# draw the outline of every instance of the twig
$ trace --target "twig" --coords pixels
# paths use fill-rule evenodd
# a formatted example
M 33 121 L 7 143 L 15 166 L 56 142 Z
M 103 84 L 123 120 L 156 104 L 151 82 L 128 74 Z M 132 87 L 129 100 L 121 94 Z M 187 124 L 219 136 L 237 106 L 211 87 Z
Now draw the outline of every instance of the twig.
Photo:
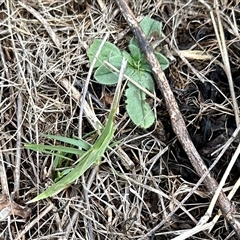
M 209 205 L 208 209 L 205 214 L 200 220 L 196 226 L 190 230 L 185 232 L 172 240 L 183 240 L 192 235 L 204 230 L 208 229 L 208 232 L 212 231 L 211 230 L 217 222 L 219 218 L 222 214 L 222 213 L 219 209 L 218 213 L 210 223 L 205 224 L 206 222 L 206 218 L 211 215 L 217 199 L 219 193 L 220 192 L 216 191 Z M 227 176 L 230 174 L 227 171 L 230 167 L 231 162 L 235 161 L 236 160 L 236 156 L 238 156 L 238 152 L 236 155 L 237 149 L 235 153 L 232 158 L 233 159 L 235 155 L 235 159 L 230 162 L 226 171 L 219 185 L 219 189 L 223 188 L 223 183 L 221 187 L 221 182 L 225 183 L 224 178 L 225 174 Z M 240 183 L 240 177 L 239 179 L 236 183 L 231 191 L 228 195 L 228 198 L 230 201 L 238 188 Z M 233 140 L 234 139 L 235 139 L 239 132 L 240 126 L 240 124 L 237 129 L 234 132 L 232 136 L 227 142 L 225 145 L 229 146 Z M 210 166 L 209 171 L 213 168 L 220 159 L 224 153 L 227 148 L 225 147 L 221 152 L 212 165 Z M 193 189 L 195 189 L 197 184 L 198 187 L 199 185 L 199 181 L 201 184 L 201 179 L 203 179 L 203 177 L 202 177 L 194 187 Z M 174 214 L 179 207 L 177 206 L 174 210 Z M 182 200 L 181 203 L 182 205 L 184 200 Z M 184 199 L 186 199 L 187 195 Z
M 183 118 L 176 101 L 167 79 L 160 65 L 153 52 L 152 47 L 145 37 L 143 32 L 139 26 L 136 19 L 131 10 L 127 4 L 124 0 L 116 0 L 117 3 L 124 17 L 128 23 L 140 45 L 142 50 L 143 51 L 152 70 L 155 79 L 165 101 L 166 105 L 170 118 L 173 130 L 182 146 L 195 170 L 200 177 L 208 171 L 208 170 L 202 159 L 191 140 L 188 132 Z M 240 240 L 240 224 L 237 220 L 232 213 L 237 211 L 231 204 L 231 203 L 227 198 L 225 194 L 221 190 L 218 200 L 218 204 L 226 219 L 231 225 Z M 218 187 L 216 180 L 208 172 L 203 182 L 211 194 L 215 193 Z M 145 237 L 150 235 L 154 232 L 151 229 L 145 236 Z M 155 227 L 154 230 L 158 230 Z

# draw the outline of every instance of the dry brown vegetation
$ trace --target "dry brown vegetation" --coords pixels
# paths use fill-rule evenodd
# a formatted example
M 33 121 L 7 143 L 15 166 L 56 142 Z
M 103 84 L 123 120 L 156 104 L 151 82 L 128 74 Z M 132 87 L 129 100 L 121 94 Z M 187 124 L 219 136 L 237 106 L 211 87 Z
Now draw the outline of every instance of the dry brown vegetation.
M 90 105 L 92 119 L 85 116 L 79 118 L 81 107 L 79 100 L 84 89 L 90 65 L 85 51 L 95 38 L 103 39 L 109 33 L 109 41 L 125 50 L 129 40 L 133 35 L 114 0 L 97 1 L 83 0 L 56 1 L 52 0 L 24 1 L 7 0 L 0 5 L 0 171 L 1 184 L 0 207 L 0 239 L 173 239 L 179 235 L 184 240 L 183 233 L 189 234 L 187 239 L 237 239 L 233 230 L 218 211 L 218 207 L 212 201 L 212 196 L 202 184 L 197 184 L 199 179 L 172 130 L 169 118 L 164 101 L 160 103 L 151 99 L 157 118 L 155 126 L 146 130 L 135 127 L 128 118 L 123 102 L 116 120 L 115 144 L 107 151 L 100 165 L 90 169 L 75 183 L 59 194 L 50 199 L 31 204 L 25 204 L 52 183 L 52 170 L 53 156 L 29 151 L 24 148 L 24 142 L 50 144 L 59 144 L 43 137 L 44 134 L 85 137 L 91 144 L 96 137 L 93 120 L 106 123 L 115 87 L 103 87 L 91 77 L 86 102 Z M 238 101 L 240 82 L 240 1 L 219 1 L 219 9 L 213 7 L 213 1 L 203 0 L 161 0 L 130 0 L 130 6 L 139 21 L 144 16 L 149 16 L 163 23 L 163 39 L 159 43 L 158 49 L 168 57 L 171 63 L 165 73 L 169 81 L 193 142 L 208 168 L 218 158 L 223 147 L 225 152 L 210 172 L 219 184 L 227 173 L 222 189 L 227 195 L 231 192 L 231 203 L 238 208 L 240 192 L 238 191 L 240 166 L 238 129 L 239 119 Z M 202 225 L 194 234 L 192 230 L 213 204 L 214 209 L 208 226 Z M 233 163 L 233 169 L 228 172 L 225 169 Z M 156 88 L 156 96 L 161 99 L 160 91 Z M 181 201 L 189 194 L 187 200 L 181 205 Z M 240 211 L 233 214 L 238 218 Z M 221 37 L 221 23 L 224 31 Z M 236 128 L 235 137 L 231 137 Z M 227 140 L 231 140 L 230 144 L 226 145 Z M 175 213 L 171 214 L 178 207 Z

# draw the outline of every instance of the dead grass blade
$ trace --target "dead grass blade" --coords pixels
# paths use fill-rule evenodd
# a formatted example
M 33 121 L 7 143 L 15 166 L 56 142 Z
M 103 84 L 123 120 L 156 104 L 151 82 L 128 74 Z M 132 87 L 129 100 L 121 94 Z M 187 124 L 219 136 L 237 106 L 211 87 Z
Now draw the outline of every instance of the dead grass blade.
M 90 105 L 86 102 L 84 103 L 83 109 L 84 113 L 85 113 L 89 123 L 92 125 L 93 129 L 97 130 L 98 131 L 102 128 L 102 124 L 98 118 L 97 117 Z M 60 83 L 67 92 L 72 96 L 76 103 L 80 104 L 80 100 L 82 97 L 80 93 L 67 78 L 62 78 L 61 80 L 60 78 Z
M 37 239 L 103 239 L 108 240 L 125 239 L 147 239 L 146 234 L 151 233 L 150 239 L 170 239 L 186 237 L 200 239 L 236 239 L 237 237 L 232 228 L 224 218 L 216 203 L 212 217 L 205 225 L 201 218 L 206 213 L 211 200 L 208 190 L 204 187 L 202 182 L 205 175 L 198 179 L 172 129 L 165 102 L 159 89 L 151 96 L 146 92 L 147 100 L 156 114 L 156 125 L 146 130 L 134 126 L 126 112 L 125 106 L 122 100 L 115 121 L 114 140 L 104 155 L 100 165 L 95 164 L 77 181 L 55 196 L 26 206 L 27 202 L 52 185 L 52 179 L 59 179 L 76 166 L 76 161 L 90 148 L 78 139 L 82 135 L 84 140 L 92 145 L 100 134 L 107 121 L 116 86 L 102 86 L 95 81 L 86 52 L 94 39 L 103 39 L 109 33 L 108 41 L 115 45 L 122 51 L 128 51 L 129 41 L 133 36 L 115 1 L 109 0 L 40 0 L 0 1 L 0 173 L 0 195 L 7 195 L 10 200 L 23 207 L 31 208 L 32 214 L 26 219 L 24 214 L 13 216 L 9 206 L 0 210 L 0 219 L 7 217 L 0 225 L 0 239 L 30 240 Z M 222 41 L 214 1 L 206 0 L 174 0 L 133 0 L 128 2 L 139 22 L 146 16 L 162 22 L 163 26 L 162 38 L 158 39 L 155 34 L 149 39 L 155 47 L 171 60 L 171 64 L 165 72 L 194 144 L 219 183 L 238 146 L 240 125 L 236 130 L 232 99 L 229 89 L 223 57 L 229 59 L 237 102 L 240 103 L 240 37 L 239 33 L 240 21 L 239 0 L 228 1 L 224 0 L 218 1 L 220 18 L 224 32 L 227 55 L 222 56 L 216 36 Z M 240 205 L 239 180 L 239 158 L 233 168 L 222 190 L 238 210 Z M 24 148 L 21 142 L 42 143 L 41 150 L 46 146 L 55 146 L 54 156 L 50 148 L 44 152 L 37 152 Z M 54 41 L 41 17 L 45 19 L 50 29 L 60 42 L 60 51 Z M 210 135 L 202 141 L 206 125 L 210 131 Z M 84 107 L 81 102 L 83 91 L 87 91 Z M 214 29 L 210 11 L 212 11 L 218 34 Z M 63 139 L 58 136 L 70 136 L 74 139 Z M 18 104 L 18 96 L 22 96 L 22 103 Z M 52 138 L 44 137 L 49 134 L 56 136 Z M 66 152 L 73 146 L 72 153 Z M 237 211 L 235 217 L 240 217 Z
M 55 44 L 58 49 L 61 49 L 61 45 L 60 41 L 57 36 L 53 30 L 50 26 L 48 22 L 33 8 L 20 1 L 18 1 L 19 4 L 28 11 L 41 22 L 50 36 L 52 40 Z
M 225 72 L 227 76 L 230 91 L 232 99 L 235 118 L 236 124 L 238 126 L 240 122 L 239 111 L 238 103 L 237 103 L 232 76 L 227 47 L 224 32 L 220 15 L 219 6 L 218 0 L 215 0 L 214 3 L 217 17 L 217 21 L 216 23 L 216 19 L 214 16 L 213 10 L 210 11 L 210 13 L 215 32 L 218 42 L 219 47 L 223 61 L 224 65 L 223 66 Z

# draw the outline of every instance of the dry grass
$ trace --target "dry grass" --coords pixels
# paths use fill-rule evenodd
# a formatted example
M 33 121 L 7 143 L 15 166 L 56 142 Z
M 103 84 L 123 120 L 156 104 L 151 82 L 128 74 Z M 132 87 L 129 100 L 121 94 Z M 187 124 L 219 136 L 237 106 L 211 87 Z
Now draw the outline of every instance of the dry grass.
M 234 234 L 221 216 L 211 227 L 211 232 L 201 230 L 194 235 L 189 231 L 196 225 L 207 210 L 210 204 L 209 194 L 203 186 L 195 187 L 198 179 L 172 131 L 164 104 L 158 101 L 154 106 L 158 117 L 155 127 L 146 131 L 136 128 L 130 121 L 122 104 L 116 123 L 120 123 L 114 137 L 122 142 L 106 153 L 101 165 L 90 170 L 75 184 L 53 198 L 26 206 L 25 203 L 44 190 L 51 182 L 51 169 L 53 158 L 47 155 L 27 151 L 23 146 L 24 142 L 54 144 L 44 138 L 41 134 L 51 134 L 71 136 L 83 136 L 96 129 L 98 123 L 105 124 L 114 87 L 101 87 L 91 78 L 89 84 L 86 84 L 89 67 L 86 50 L 94 38 L 102 39 L 109 33 L 109 40 L 120 48 L 125 49 L 129 39 L 133 36 L 114 1 L 106 0 L 105 5 L 99 5 L 100 1 L 76 0 L 63 1 L 45 0 L 20 2 L 7 0 L 0 5 L 0 58 L 0 167 L 1 191 L 23 207 L 21 214 L 16 210 L 7 212 L 5 220 L 0 222 L 0 239 L 167 239 L 171 239 L 186 231 L 191 239 L 235 239 Z M 219 11 L 214 9 L 211 16 L 212 1 L 154 0 L 137 1 L 131 0 L 131 7 L 138 18 L 147 15 L 163 22 L 164 39 L 158 47 L 173 61 L 166 73 L 176 97 L 194 143 L 209 167 L 219 154 L 218 150 L 224 145 L 236 128 L 235 120 L 238 122 L 238 112 L 240 77 L 240 14 L 239 1 L 219 1 Z M 215 178 L 220 182 L 238 145 L 238 138 L 234 139 L 212 171 Z M 236 162 L 222 189 L 228 193 L 233 187 L 238 188 L 240 161 L 236 158 Z M 79 118 L 81 110 L 79 100 L 84 89 L 88 91 L 83 116 Z M 235 191 L 232 197 L 234 204 L 239 206 L 239 191 Z M 187 199 L 171 217 L 167 217 L 189 193 Z M 150 230 L 161 223 L 162 227 L 152 233 Z M 213 217 L 218 209 L 214 202 Z M 96 137 L 90 134 L 88 142 Z M 219 39 L 214 24 L 218 26 Z M 225 33 L 221 33 L 221 23 Z M 5 214 L 1 210 L 0 219 Z M 235 87 L 230 89 L 231 81 Z M 161 98 L 160 92 L 156 95 Z

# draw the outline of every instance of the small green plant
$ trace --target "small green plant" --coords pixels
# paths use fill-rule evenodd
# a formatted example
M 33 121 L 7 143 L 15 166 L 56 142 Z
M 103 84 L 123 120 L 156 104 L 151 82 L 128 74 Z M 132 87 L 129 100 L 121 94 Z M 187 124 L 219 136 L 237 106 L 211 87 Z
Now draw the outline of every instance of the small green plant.
M 122 60 L 124 57 L 128 62 L 125 74 L 133 80 L 152 93 L 154 92 L 154 82 L 151 73 L 151 69 L 147 62 L 146 58 L 142 52 L 136 39 L 132 38 L 128 46 L 129 52 L 122 51 L 110 42 L 105 42 L 102 48 L 94 67 L 97 68 L 94 74 L 94 78 L 100 83 L 106 85 L 113 85 L 117 83 L 118 79 L 118 73 L 114 72 L 105 62 L 106 61 L 118 69 L 120 69 Z M 138 88 L 132 83 L 128 81 L 128 87 L 125 93 L 126 99 L 126 109 L 133 123 L 145 129 L 151 126 L 155 120 L 154 114 L 150 106 L 146 101 L 146 93 Z M 161 38 L 162 25 L 161 23 L 148 17 L 146 17 L 139 23 L 145 35 L 149 38 L 153 37 L 157 38 Z M 100 39 L 95 39 L 87 51 L 87 54 L 91 63 L 92 63 L 99 48 L 102 42 Z M 156 51 L 155 54 L 163 70 L 169 66 L 169 63 L 166 57 Z
M 28 202 L 29 203 L 35 202 L 45 198 L 50 197 L 58 193 L 63 190 L 72 183 L 76 180 L 88 169 L 94 164 L 98 164 L 101 158 L 105 152 L 108 148 L 114 136 L 114 119 L 117 112 L 120 99 L 121 93 L 122 78 L 119 76 L 118 84 L 116 90 L 108 120 L 106 124 L 101 133 L 93 145 L 91 145 L 79 139 L 70 138 L 52 135 L 47 135 L 47 137 L 69 144 L 76 147 L 54 146 L 50 146 L 42 144 L 25 144 L 25 147 L 29 149 L 55 155 L 55 159 L 53 163 L 53 170 L 55 170 L 53 178 L 55 182 L 43 192 L 39 195 L 33 199 Z M 70 164 L 70 161 L 72 161 L 72 154 L 80 156 L 78 160 L 74 164 Z M 58 167 L 68 167 L 62 171 L 57 170 Z M 122 69 L 126 67 L 126 61 L 123 61 L 123 65 Z M 64 164 L 64 160 L 67 165 Z M 77 149 L 79 148 L 83 150 Z

